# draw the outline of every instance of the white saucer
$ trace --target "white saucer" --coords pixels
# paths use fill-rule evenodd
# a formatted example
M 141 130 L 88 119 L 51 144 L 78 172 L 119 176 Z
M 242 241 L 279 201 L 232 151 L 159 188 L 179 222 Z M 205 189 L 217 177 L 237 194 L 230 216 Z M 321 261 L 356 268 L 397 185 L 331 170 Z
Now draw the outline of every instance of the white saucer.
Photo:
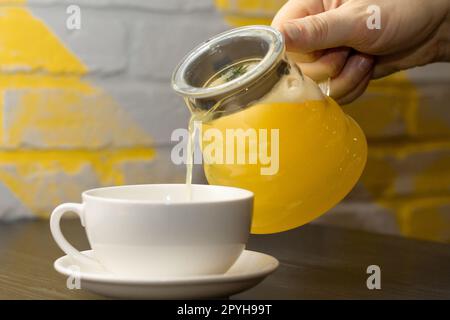
M 278 267 L 279 263 L 277 259 L 266 254 L 245 250 L 236 262 L 225 274 L 169 278 L 145 279 L 127 278 L 98 269 L 92 266 L 84 265 L 66 255 L 56 260 L 53 267 L 60 273 L 68 277 L 80 277 L 81 288 L 108 297 L 127 299 L 188 299 L 221 298 L 236 294 L 255 286 Z M 82 253 L 93 256 L 92 250 L 87 250 Z

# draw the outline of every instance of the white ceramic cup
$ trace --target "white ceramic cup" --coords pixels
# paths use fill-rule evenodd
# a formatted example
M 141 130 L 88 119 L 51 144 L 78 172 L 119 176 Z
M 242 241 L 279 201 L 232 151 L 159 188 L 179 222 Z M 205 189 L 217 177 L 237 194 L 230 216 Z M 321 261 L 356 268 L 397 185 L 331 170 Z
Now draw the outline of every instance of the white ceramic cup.
M 164 277 L 218 274 L 226 272 L 238 258 L 244 249 L 250 232 L 253 204 L 253 193 L 247 190 L 230 187 L 209 185 L 191 185 L 191 200 L 188 199 L 188 190 L 186 184 L 153 184 L 110 187 L 94 189 L 82 192 L 82 204 L 66 203 L 59 206 L 52 212 L 50 223 L 51 232 L 56 242 L 64 252 L 82 263 L 98 264 L 108 271 L 126 277 Z M 94 254 L 94 259 L 79 252 L 63 236 L 60 227 L 60 219 L 67 212 L 74 212 L 79 216 Z

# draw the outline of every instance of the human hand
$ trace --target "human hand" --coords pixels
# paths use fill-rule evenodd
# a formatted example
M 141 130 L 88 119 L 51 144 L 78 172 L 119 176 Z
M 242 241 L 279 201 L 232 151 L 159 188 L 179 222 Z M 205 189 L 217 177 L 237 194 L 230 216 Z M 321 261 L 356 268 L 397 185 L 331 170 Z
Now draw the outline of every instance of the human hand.
M 304 73 L 318 82 L 331 77 L 331 96 L 342 104 L 351 102 L 363 93 L 371 79 L 382 77 L 397 71 L 438 61 L 450 61 L 450 0 L 434 0 L 428 1 L 412 0 L 289 0 L 279 11 L 273 20 L 272 26 L 280 30 L 285 36 L 287 49 L 291 57 L 295 59 Z M 367 22 L 371 14 L 368 10 L 369 6 L 379 6 L 381 15 L 380 29 L 369 29 Z

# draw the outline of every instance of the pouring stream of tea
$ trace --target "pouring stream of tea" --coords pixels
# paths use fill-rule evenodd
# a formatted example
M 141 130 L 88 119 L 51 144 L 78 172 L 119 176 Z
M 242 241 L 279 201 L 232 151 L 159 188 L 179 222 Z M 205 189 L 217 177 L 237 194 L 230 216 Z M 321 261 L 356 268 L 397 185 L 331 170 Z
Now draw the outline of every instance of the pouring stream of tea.
M 192 183 L 192 178 L 194 154 L 195 142 L 194 140 L 195 136 L 195 122 L 203 122 L 213 118 L 221 111 L 217 111 L 221 104 L 227 97 L 225 97 L 209 109 L 203 112 L 199 112 L 195 113 L 189 99 L 185 98 L 185 102 L 191 112 L 191 116 L 189 120 L 188 129 L 189 134 L 187 146 L 186 173 L 186 182 L 188 195 L 188 199 L 192 200 L 192 191 L 191 187 Z M 205 82 L 204 87 L 214 87 L 238 78 L 248 71 L 257 66 L 261 59 L 249 59 L 238 62 L 223 69 L 214 75 L 207 81 Z

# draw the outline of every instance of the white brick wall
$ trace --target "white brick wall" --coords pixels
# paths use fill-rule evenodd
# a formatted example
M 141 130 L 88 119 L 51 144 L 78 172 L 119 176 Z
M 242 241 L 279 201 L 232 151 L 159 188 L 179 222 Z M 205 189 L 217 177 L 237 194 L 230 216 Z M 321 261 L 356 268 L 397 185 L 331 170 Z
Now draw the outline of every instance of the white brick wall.
M 177 12 L 210 11 L 214 8 L 212 0 L 130 0 L 78 0 L 74 1 L 68 0 L 28 0 L 27 3 L 33 6 L 40 7 L 51 7 L 75 4 L 81 7 L 100 8 L 105 8 L 141 10 L 147 10 L 155 12 Z
M 169 143 L 171 133 L 173 129 L 187 126 L 188 112 L 181 98 L 174 93 L 170 86 L 171 73 L 182 57 L 195 46 L 213 35 L 225 30 L 227 27 L 209 0 L 191 1 L 172 0 L 168 1 L 83 1 L 74 2 L 81 6 L 82 18 L 81 30 L 67 30 L 65 26 L 66 17 L 64 1 L 32 1 L 30 7 L 34 15 L 42 19 L 63 42 L 69 48 L 87 65 L 90 71 L 87 79 L 113 96 L 132 118 L 140 124 L 154 139 L 155 144 L 162 145 Z
M 212 0 L 159 0 L 155 1 L 135 0 L 58 1 L 48 0 L 32 0 L 28 2 L 33 15 L 43 20 L 67 47 L 72 51 L 88 66 L 89 72 L 87 79 L 113 97 L 132 119 L 152 137 L 158 156 L 153 162 L 140 165 L 124 163 L 127 183 L 161 182 L 165 181 L 180 182 L 184 180 L 184 167 L 173 167 L 170 160 L 170 135 L 174 129 L 187 126 L 189 114 L 181 98 L 174 94 L 170 86 L 171 73 L 182 57 L 195 46 L 211 36 L 227 29 L 222 17 L 216 12 Z M 82 18 L 80 30 L 67 30 L 65 26 L 67 16 L 66 7 L 70 4 L 80 5 Z M 197 166 L 194 181 L 199 182 L 205 181 L 201 168 Z
M 161 14 L 149 16 L 148 20 L 136 22 L 131 29 L 133 35 L 132 48 L 130 63 L 130 69 L 131 75 L 140 78 L 169 79 L 174 68 L 187 52 L 199 43 L 224 30 L 222 23 L 217 23 L 221 18 L 215 14 L 206 15 L 200 14 L 180 14 L 168 16 Z
M 99 80 L 95 83 L 104 89 L 122 106 L 126 109 L 128 115 L 143 129 L 150 134 L 155 145 L 167 145 L 170 141 L 171 134 L 174 129 L 187 127 L 187 122 L 189 118 L 189 112 L 180 97 L 174 94 L 168 81 L 128 81 L 123 83 L 104 80 Z
M 124 183 L 169 182 L 184 182 L 184 166 L 172 166 L 170 159 L 170 135 L 173 129 L 187 126 L 188 113 L 181 98 L 175 95 L 170 88 L 170 75 L 179 60 L 198 43 L 228 28 L 214 8 L 213 0 L 30 0 L 26 2 L 34 16 L 40 18 L 64 44 L 82 60 L 90 71 L 81 79 L 102 90 L 79 103 L 93 109 L 97 107 L 99 95 L 111 96 L 121 109 L 116 111 L 118 116 L 125 115 L 152 137 L 151 143 L 156 150 L 156 157 L 150 161 L 126 160 L 116 165 L 124 174 Z M 344 107 L 364 128 L 370 142 L 370 153 L 366 174 L 347 199 L 318 222 L 389 233 L 405 233 L 401 225 L 419 229 L 429 221 L 423 216 L 437 211 L 441 220 L 448 216 L 450 166 L 444 165 L 449 156 L 449 146 L 447 142 L 450 136 L 449 98 L 450 64 L 436 64 L 411 70 L 407 73 L 419 87 L 419 103 L 414 102 L 416 97 L 399 83 L 390 84 L 389 90 L 374 90 L 362 97 L 356 107 Z M 58 168 L 29 175 L 22 183 L 40 184 L 42 190 L 36 190 L 36 197 L 30 200 L 41 210 L 51 210 L 53 199 L 74 200 L 64 198 L 64 193 L 76 195 L 83 189 L 92 187 L 99 183 L 88 162 L 78 171 L 68 175 Z M 126 147 L 147 142 L 123 140 L 113 134 L 92 139 L 84 132 L 84 145 L 69 144 L 61 146 L 56 139 L 52 144 L 67 148 L 100 148 L 106 145 Z M 0 219 L 19 215 L 26 216 L 30 213 L 0 181 Z M 15 106 L 26 92 L 12 88 L 5 95 L 3 121 L 7 129 L 14 121 Z M 30 147 L 37 149 L 49 148 L 48 141 L 44 141 L 29 127 L 20 139 L 2 148 Z M 81 8 L 81 30 L 66 30 L 66 6 L 77 3 Z M 29 91 L 42 92 L 41 99 L 56 99 L 58 92 L 49 88 L 34 88 Z M 58 183 L 65 188 L 45 194 L 45 183 Z M 13 176 L 18 171 L 13 165 L 0 169 Z M 197 167 L 196 181 L 204 181 L 200 167 Z M 423 181 L 413 189 L 412 184 L 419 176 Z M 438 125 L 430 125 L 429 118 L 438 119 Z M 391 179 L 387 176 L 391 168 L 395 173 Z M 432 227 L 443 223 L 436 219 L 429 219 L 436 222 Z M 403 148 L 404 152 L 399 157 L 396 150 Z M 418 172 L 426 172 L 426 177 L 422 179 Z M 410 221 L 399 223 L 406 215 Z M 72 70 L 62 69 L 55 72 L 64 73 Z M 383 101 L 378 106 L 372 101 Z M 415 112 L 404 112 L 409 108 Z M 409 143 L 413 147 L 404 149 Z M 395 210 L 398 205 L 402 211 Z
M 9 87 L 4 89 L 2 108 L 2 139 L 0 143 L 0 151 L 5 152 L 25 150 L 43 151 L 52 150 L 88 150 L 93 153 L 100 152 L 104 148 L 139 148 L 155 150 L 155 157 L 149 160 L 137 160 L 130 157 L 114 163 L 111 174 L 111 181 L 104 177 L 102 181 L 89 157 L 78 168 L 68 172 L 57 158 L 51 165 L 43 166 L 39 163 L 34 166 L 8 160 L 0 164 L 0 171 L 8 181 L 0 181 L 0 220 L 31 216 L 30 210 L 45 217 L 59 202 L 80 201 L 79 196 L 82 191 L 103 184 L 114 184 L 114 173 L 120 173 L 123 177 L 123 183 L 185 182 L 185 167 L 173 165 L 170 158 L 171 147 L 170 136 L 174 129 L 187 126 L 189 114 L 183 100 L 172 91 L 170 84 L 171 73 L 181 58 L 196 45 L 213 35 L 228 28 L 215 10 L 212 0 L 128 0 L 67 1 L 55 0 L 28 0 L 26 8 L 46 25 L 57 38 L 87 66 L 88 72 L 78 80 L 80 70 L 71 69 L 60 63 L 50 73 L 41 62 L 54 58 L 50 55 L 35 58 L 36 70 L 19 69 L 0 63 L 0 70 L 7 70 L 10 76 L 25 71 L 24 76 L 30 78 L 44 73 L 47 79 L 70 78 L 83 85 L 54 87 L 43 82 L 37 86 Z M 70 126 L 72 120 L 65 121 L 59 126 L 40 126 L 50 111 L 48 104 L 64 107 L 74 117 L 73 121 L 80 122 L 86 113 L 90 121 L 82 128 L 78 125 Z M 81 30 L 70 30 L 66 29 L 67 5 L 76 4 L 81 7 Z M 29 125 L 15 126 L 28 110 L 26 99 L 33 99 L 32 109 L 37 112 Z M 196 166 L 194 173 L 194 182 L 205 182 L 201 166 Z M 128 121 L 133 130 L 142 130 L 146 134 L 124 135 Z M 111 113 L 105 119 L 120 120 L 108 129 L 108 121 L 103 121 L 105 111 Z M 15 1 L 5 1 L 0 6 L 16 6 Z M 24 197 L 23 189 L 27 184 L 31 188 Z M 10 188 L 13 184 L 19 191 L 15 195 Z M 79 108 L 89 112 L 77 115 Z M 92 92 L 86 91 L 85 87 L 94 88 Z M 11 133 L 11 128 L 15 128 L 14 138 Z

